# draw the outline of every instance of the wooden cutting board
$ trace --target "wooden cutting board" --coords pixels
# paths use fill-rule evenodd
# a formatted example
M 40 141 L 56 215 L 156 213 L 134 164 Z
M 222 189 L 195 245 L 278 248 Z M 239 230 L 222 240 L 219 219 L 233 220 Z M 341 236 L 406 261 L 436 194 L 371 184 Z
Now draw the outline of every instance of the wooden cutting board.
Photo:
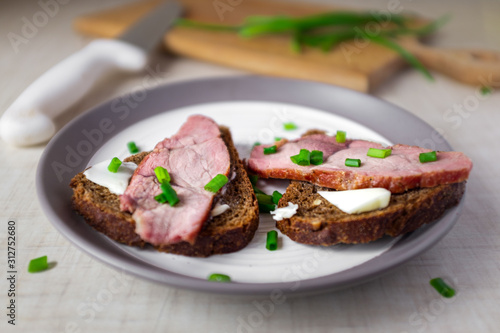
M 207 31 L 193 28 L 177 27 L 170 30 L 163 40 L 168 50 L 180 55 L 242 69 L 261 74 L 291 78 L 305 79 L 342 86 L 364 92 L 372 91 L 404 66 L 404 62 L 395 52 L 371 43 L 347 42 L 327 53 L 312 49 L 306 49 L 300 54 L 292 53 L 288 36 L 267 36 L 244 39 L 231 32 Z M 185 18 L 211 23 L 235 25 L 240 24 L 248 15 L 286 15 L 299 16 L 335 10 L 339 8 L 307 4 L 258 0 L 218 0 L 214 1 L 186 0 L 179 0 L 185 6 Z M 87 15 L 77 18 L 74 23 L 75 29 L 82 33 L 100 37 L 115 37 L 161 2 L 161 0 L 147 0 L 101 12 Z

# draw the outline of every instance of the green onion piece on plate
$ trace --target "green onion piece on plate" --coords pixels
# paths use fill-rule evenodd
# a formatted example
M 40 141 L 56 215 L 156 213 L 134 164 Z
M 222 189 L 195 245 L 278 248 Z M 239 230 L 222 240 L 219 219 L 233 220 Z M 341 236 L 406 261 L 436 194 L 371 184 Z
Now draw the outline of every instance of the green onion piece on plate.
M 437 160 L 437 155 L 436 151 L 431 151 L 433 152 L 421 153 L 419 155 L 419 160 L 421 163 L 425 163 L 435 161 Z
M 298 128 L 296 124 L 292 122 L 287 122 L 289 123 L 284 123 L 283 125 L 285 130 L 294 130 Z
M 167 183 L 171 182 L 171 178 L 167 170 L 161 166 L 157 166 L 154 170 L 156 176 L 160 184 Z
M 248 175 L 249 179 L 251 183 L 251 184 L 255 186 L 256 185 L 258 180 L 258 176 L 256 175 L 250 175 L 252 174 Z
M 455 294 L 455 290 L 446 284 L 442 278 L 435 278 L 430 280 L 430 285 L 434 287 L 441 295 L 447 298 L 452 298 Z
M 229 276 L 227 275 L 215 273 L 213 274 L 211 274 L 208 278 L 209 281 L 220 282 L 231 282 L 231 280 Z
M 299 154 L 298 155 L 294 155 L 290 157 L 291 161 L 296 164 L 303 166 L 307 166 L 310 165 L 310 151 L 306 149 L 301 149 Z
M 392 150 L 390 149 L 385 149 L 369 148 L 368 153 L 367 151 L 367 156 L 371 157 L 380 158 L 385 158 L 391 155 Z
M 279 141 L 283 139 L 280 137 L 276 137 L 275 136 L 274 141 Z
M 262 203 L 274 205 L 273 199 L 271 195 L 257 193 L 256 196 L 259 203 Z
M 267 194 L 258 188 L 254 185 L 252 186 L 255 193 L 258 194 L 264 194 L 268 195 Z
M 262 144 L 260 142 L 256 142 L 252 145 L 255 146 L 259 146 Z
M 108 171 L 112 172 L 113 173 L 117 173 L 117 172 L 119 168 L 122 163 L 121 160 L 116 157 L 114 157 L 111 161 L 109 165 L 108 166 Z
M 265 148 L 263 148 L 263 151 L 265 155 L 273 154 L 277 152 L 277 146 L 275 145 Z
M 156 201 L 162 204 L 167 202 L 168 201 L 165 195 L 163 194 L 165 193 L 161 193 L 157 195 L 154 198 Z
M 359 159 L 354 159 L 346 158 L 345 162 L 345 166 L 352 167 L 360 167 L 361 165 L 361 160 Z
M 228 177 L 222 174 L 218 174 L 208 183 L 204 186 L 204 189 L 211 192 L 216 193 L 228 182 Z
M 266 246 L 266 248 L 271 251 L 275 251 L 278 247 L 278 236 L 277 231 L 273 230 L 272 230 L 267 233 Z
M 257 201 L 258 201 L 259 211 L 263 213 L 268 213 L 271 211 L 275 210 L 276 207 L 273 201 L 273 197 L 270 195 L 258 193 L 256 193 Z
M 47 269 L 48 269 L 48 267 L 47 256 L 43 256 L 38 258 L 33 259 L 29 262 L 28 271 L 29 273 L 33 273 L 43 271 Z
M 177 194 L 170 184 L 171 183 L 164 183 L 160 185 L 160 187 L 168 202 L 170 206 L 174 206 L 180 201 L 177 195 Z
M 346 139 L 346 132 L 344 131 L 340 131 L 338 130 L 336 134 L 336 141 L 339 143 L 345 143 Z
M 135 154 L 139 152 L 139 150 L 136 145 L 135 142 L 131 141 L 132 142 L 128 142 L 127 145 L 128 149 L 131 154 Z
M 273 203 L 277 205 L 279 201 L 282 197 L 282 194 L 277 191 L 274 191 L 272 195 L 272 199 Z
M 323 164 L 323 151 L 313 150 L 310 155 L 310 163 L 314 165 L 319 165 Z
M 483 96 L 488 95 L 492 93 L 492 88 L 487 86 L 482 86 L 480 89 L 480 91 Z

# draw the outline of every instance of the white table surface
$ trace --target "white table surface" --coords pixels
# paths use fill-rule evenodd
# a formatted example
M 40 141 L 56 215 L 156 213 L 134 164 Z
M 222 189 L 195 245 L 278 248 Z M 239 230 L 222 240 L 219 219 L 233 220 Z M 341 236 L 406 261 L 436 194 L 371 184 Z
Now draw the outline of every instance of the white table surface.
M 457 84 L 437 74 L 435 83 L 430 83 L 414 70 L 406 70 L 378 90 L 373 94 L 410 111 L 441 131 L 456 150 L 465 152 L 474 162 L 474 168 L 468 183 L 464 208 L 457 224 L 447 236 L 431 249 L 382 277 L 350 289 L 313 296 L 288 299 L 268 313 L 260 314 L 257 303 L 261 298 L 224 296 L 188 291 L 151 283 L 128 275 L 122 275 L 78 250 L 56 231 L 41 211 L 35 192 L 35 170 L 44 145 L 21 150 L 0 144 L 0 175 L 1 267 L 6 277 L 7 238 L 7 220 L 15 220 L 17 224 L 17 314 L 15 327 L 7 323 L 8 318 L 3 314 L 0 320 L 0 332 L 312 332 L 499 332 L 500 314 L 500 250 L 500 199 L 499 192 L 500 92 L 482 98 L 476 105 L 465 105 L 474 99 L 479 88 Z M 4 1 L 0 1 L 0 112 L 4 111 L 31 82 L 49 68 L 88 43 L 90 39 L 76 34 L 71 27 L 72 19 L 81 14 L 110 7 L 121 2 L 117 0 L 72 1 L 60 6 L 59 11 L 15 52 L 7 38 L 8 31 L 20 34 L 24 17 L 29 19 L 41 9 L 36 1 Z M 491 0 L 477 1 L 421 1 L 399 0 L 405 10 L 414 11 L 431 18 L 447 13 L 453 13 L 453 20 L 432 40 L 432 44 L 447 47 L 470 47 L 500 49 L 500 2 Z M 158 53 L 152 59 L 152 66 L 159 65 L 158 84 L 205 77 L 240 75 L 240 71 Z M 97 104 L 131 90 L 140 82 L 141 76 L 116 75 L 103 80 L 88 96 L 59 120 L 61 124 Z M 442 298 L 427 284 L 432 277 L 446 277 L 452 280 L 459 294 L 450 300 Z M 25 271 L 29 260 L 45 254 L 58 264 L 52 269 L 36 276 Z M 105 303 L 96 301 L 118 278 L 122 286 Z M 389 0 L 370 1 L 365 0 L 355 3 L 360 8 L 387 8 Z M 8 284 L 5 276 L 0 281 L 0 305 L 6 313 Z M 241 322 L 254 322 L 253 328 L 243 328 Z M 465 111 L 461 114 L 451 110 L 462 105 Z M 348 5 L 350 1 L 344 0 L 335 3 Z

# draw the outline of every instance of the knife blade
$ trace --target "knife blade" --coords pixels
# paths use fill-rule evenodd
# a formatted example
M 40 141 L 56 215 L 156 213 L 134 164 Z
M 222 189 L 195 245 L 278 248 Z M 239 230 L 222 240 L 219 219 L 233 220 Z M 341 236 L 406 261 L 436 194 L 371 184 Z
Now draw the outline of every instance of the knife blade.
M 177 1 L 168 1 L 158 6 L 160 7 L 153 9 L 146 18 L 139 21 L 119 36 L 118 39 L 124 42 L 137 46 L 147 52 L 151 51 L 158 43 L 168 29 L 172 27 L 176 19 L 180 17 L 182 13 L 182 7 Z
M 4 113 L 0 119 L 0 135 L 5 142 L 15 146 L 30 146 L 48 141 L 57 132 L 53 119 L 81 99 L 101 77 L 115 71 L 138 72 L 144 69 L 147 64 L 147 55 L 159 42 L 166 31 L 174 25 L 175 21 L 182 13 L 182 6 L 176 1 L 168 0 L 154 9 L 116 39 L 95 39 L 82 49 L 52 67 L 25 89 Z

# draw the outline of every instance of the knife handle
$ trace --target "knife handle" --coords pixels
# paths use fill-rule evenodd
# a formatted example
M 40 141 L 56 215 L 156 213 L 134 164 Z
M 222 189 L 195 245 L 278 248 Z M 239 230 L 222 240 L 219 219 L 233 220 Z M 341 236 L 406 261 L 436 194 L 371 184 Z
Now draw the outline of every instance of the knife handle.
M 50 69 L 28 86 L 5 112 L 0 120 L 0 134 L 4 141 L 16 146 L 27 146 L 45 142 L 52 137 L 56 130 L 52 119 L 80 100 L 91 88 L 98 79 L 112 71 L 140 71 L 145 68 L 147 61 L 147 54 L 140 48 L 117 40 L 105 39 L 98 39 L 91 42 L 85 47 L 62 61 Z

